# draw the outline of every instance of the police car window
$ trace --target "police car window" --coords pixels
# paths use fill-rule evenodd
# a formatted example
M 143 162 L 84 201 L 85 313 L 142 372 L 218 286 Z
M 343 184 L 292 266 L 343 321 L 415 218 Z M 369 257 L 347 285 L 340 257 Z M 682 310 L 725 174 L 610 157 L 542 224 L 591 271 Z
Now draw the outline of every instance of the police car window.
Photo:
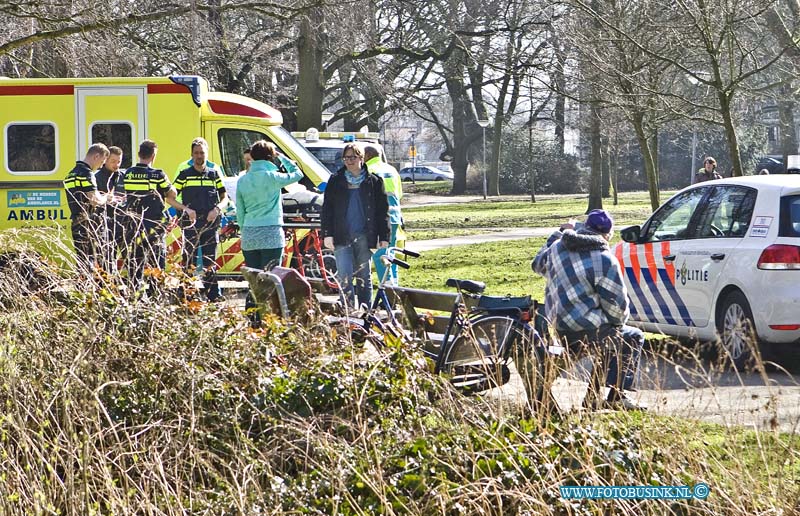
M 92 143 L 102 143 L 108 146 L 116 146 L 122 149 L 123 153 L 122 168 L 128 168 L 132 165 L 133 133 L 133 129 L 131 124 L 127 122 L 106 122 L 104 123 L 94 123 L 91 127 L 91 139 Z
M 261 140 L 272 141 L 262 132 L 240 129 L 223 128 L 218 131 L 219 148 L 221 153 L 221 157 L 223 169 L 226 176 L 235 177 L 245 168 L 243 153 L 248 148 L 255 142 Z
M 750 188 L 726 185 L 714 187 L 703 206 L 698 222 L 697 237 L 702 238 L 739 238 L 744 236 L 750 223 L 755 202 L 756 192 Z
M 700 187 L 693 189 L 678 195 L 661 207 L 650 219 L 644 237 L 644 242 L 657 241 L 678 240 L 688 238 L 691 234 L 689 225 L 700 201 L 709 189 Z
M 800 237 L 800 195 L 782 196 L 781 201 L 780 222 L 779 229 L 779 236 L 790 237 Z
M 56 168 L 56 158 L 57 136 L 55 124 L 47 122 L 35 122 L 31 123 L 9 124 L 5 133 L 6 163 L 6 169 L 13 174 L 43 174 L 54 172 Z

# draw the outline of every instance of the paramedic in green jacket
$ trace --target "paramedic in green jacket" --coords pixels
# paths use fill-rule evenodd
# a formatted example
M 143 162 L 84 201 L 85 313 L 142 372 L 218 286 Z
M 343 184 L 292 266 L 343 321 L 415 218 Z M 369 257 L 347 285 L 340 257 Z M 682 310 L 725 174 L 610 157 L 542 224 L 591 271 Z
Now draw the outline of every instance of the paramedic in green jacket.
M 388 213 L 391 230 L 389 246 L 397 246 L 399 241 L 402 248 L 405 239 L 402 228 L 403 221 L 400 204 L 403 195 L 401 179 L 396 169 L 381 159 L 379 151 L 375 146 L 367 145 L 364 148 L 364 159 L 368 172 L 382 178 L 389 204 Z M 378 280 L 382 280 L 386 269 L 380 258 L 386 253 L 386 248 L 378 248 L 372 257 Z M 391 265 L 387 282 L 396 285 L 398 284 L 398 274 L 397 265 Z
M 282 227 L 283 217 L 281 198 L 281 189 L 289 184 L 297 182 L 304 177 L 303 172 L 289 159 L 279 156 L 274 145 L 264 140 L 260 140 L 251 145 L 250 152 L 253 160 L 249 171 L 238 179 L 236 193 L 236 218 L 241 231 L 241 247 L 246 266 L 258 269 L 262 269 L 272 261 L 281 262 L 285 241 L 284 232 Z

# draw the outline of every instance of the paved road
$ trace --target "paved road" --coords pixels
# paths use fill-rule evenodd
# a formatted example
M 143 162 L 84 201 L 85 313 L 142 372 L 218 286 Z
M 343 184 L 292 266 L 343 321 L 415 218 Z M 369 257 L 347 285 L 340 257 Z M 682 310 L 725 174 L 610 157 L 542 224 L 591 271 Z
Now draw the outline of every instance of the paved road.
M 415 240 L 411 239 L 407 243 L 408 248 L 418 252 L 422 252 L 447 247 L 480 243 L 494 241 L 500 241 L 549 236 L 556 228 L 506 228 L 489 233 L 485 233 L 428 240 Z
M 800 377 L 789 373 L 773 371 L 767 373 L 766 378 L 757 373 L 716 372 L 706 360 L 674 362 L 651 354 L 643 358 L 637 392 L 632 397 L 638 401 L 647 405 L 650 411 L 658 414 L 693 418 L 715 423 L 794 433 L 800 432 Z M 584 360 L 556 380 L 552 392 L 561 409 L 567 411 L 580 407 L 587 387 L 588 360 Z M 524 403 L 525 393 L 520 377 L 514 373 L 509 383 L 488 393 L 489 397 L 498 397 L 508 401 Z

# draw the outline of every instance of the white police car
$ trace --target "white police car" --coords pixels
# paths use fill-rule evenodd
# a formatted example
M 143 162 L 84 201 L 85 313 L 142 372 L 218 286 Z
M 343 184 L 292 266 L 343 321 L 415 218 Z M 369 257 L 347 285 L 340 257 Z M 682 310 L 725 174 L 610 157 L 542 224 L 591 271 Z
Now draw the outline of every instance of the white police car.
M 800 339 L 800 175 L 769 175 L 714 180 L 690 186 L 674 195 L 655 212 L 644 225 L 625 228 L 620 233 L 622 241 L 613 249 L 620 262 L 631 302 L 631 324 L 648 331 L 712 341 L 719 334 L 723 346 L 732 359 L 741 365 L 749 356 L 748 340 L 753 331 L 761 342 L 789 345 Z

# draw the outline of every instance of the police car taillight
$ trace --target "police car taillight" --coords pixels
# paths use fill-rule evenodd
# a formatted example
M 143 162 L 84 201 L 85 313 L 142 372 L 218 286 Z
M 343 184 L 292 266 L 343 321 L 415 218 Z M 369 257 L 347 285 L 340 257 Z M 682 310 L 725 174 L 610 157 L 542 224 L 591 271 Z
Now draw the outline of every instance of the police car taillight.
M 773 244 L 764 249 L 761 254 L 758 261 L 758 268 L 766 270 L 800 270 L 800 247 L 796 246 L 780 244 Z

